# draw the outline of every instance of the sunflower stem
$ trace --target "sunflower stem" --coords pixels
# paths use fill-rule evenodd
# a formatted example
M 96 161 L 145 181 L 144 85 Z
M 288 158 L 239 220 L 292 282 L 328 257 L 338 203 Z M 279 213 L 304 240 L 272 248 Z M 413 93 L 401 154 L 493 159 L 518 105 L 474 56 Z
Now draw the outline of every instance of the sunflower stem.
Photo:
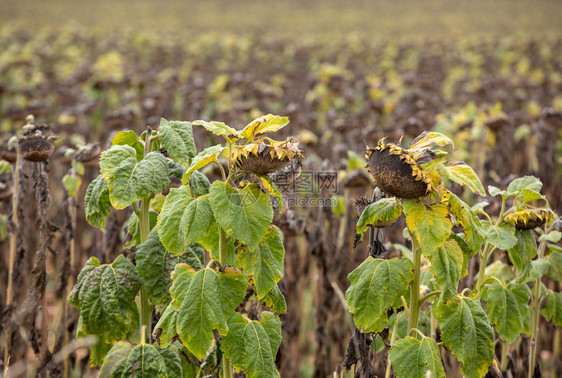
M 411 329 L 417 328 L 419 316 L 420 307 L 420 278 L 421 256 L 421 251 L 418 242 L 414 233 L 410 233 L 412 241 L 412 257 L 414 264 L 414 275 L 413 280 L 410 287 L 410 296 L 409 315 L 407 329 L 407 334 L 410 334 Z
M 476 288 L 478 292 L 478 297 L 480 297 L 482 288 L 484 283 L 485 270 L 488 259 L 491 252 L 492 245 L 490 243 L 486 242 L 483 250 L 479 253 L 480 259 L 480 264 L 477 284 Z M 498 218 L 494 226 L 498 226 L 503 220 L 505 215 L 505 207 L 506 199 L 502 196 L 502 201 L 500 213 Z
M 140 312 L 139 312 L 141 331 L 144 327 L 145 332 L 141 332 L 141 342 L 145 342 L 144 337 L 148 337 L 149 345 L 151 342 L 151 337 L 152 315 L 153 306 L 151 305 L 146 288 L 143 283 L 140 290 Z M 141 204 L 139 218 L 140 240 L 141 245 L 146 241 L 150 232 L 150 221 L 149 217 L 150 209 L 150 198 L 146 198 L 141 200 Z M 146 138 L 144 153 L 144 157 L 151 151 L 152 141 L 151 131 L 149 128 Z
M 510 344 L 506 342 L 502 342 L 502 346 L 501 363 L 500 369 L 502 373 L 506 373 L 508 364 L 509 359 L 508 358 Z
M 533 287 L 531 299 L 532 317 L 531 336 L 529 340 L 529 367 L 528 378 L 533 378 L 534 374 L 536 362 L 536 356 L 538 340 L 537 339 L 539 324 L 539 312 L 541 299 L 540 292 L 541 276 L 535 280 Z M 547 242 L 545 240 L 539 244 L 537 256 L 539 260 L 543 257 Z M 545 227 L 545 234 L 549 233 L 553 227 Z
M 219 262 L 222 266 L 226 265 L 227 261 L 228 251 L 228 244 L 227 235 L 225 231 L 222 227 L 219 227 Z M 223 354 L 222 360 L 222 364 L 223 378 L 231 378 L 231 365 L 229 359 Z

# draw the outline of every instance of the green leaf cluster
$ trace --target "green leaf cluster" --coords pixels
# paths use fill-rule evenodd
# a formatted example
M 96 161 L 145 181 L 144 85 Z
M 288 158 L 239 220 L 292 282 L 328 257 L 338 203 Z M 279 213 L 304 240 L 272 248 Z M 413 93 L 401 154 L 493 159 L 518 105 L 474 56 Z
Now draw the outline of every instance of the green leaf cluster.
M 134 210 L 125 227 L 126 245 L 135 252 L 134 264 L 121 255 L 112 264 L 100 264 L 96 258 L 90 258 L 67 300 L 80 311 L 77 337 L 95 336 L 96 340 L 90 347 L 92 365 L 101 366 L 100 377 L 139 376 L 160 377 L 197 375 L 200 369 L 191 362 L 196 359 L 203 364 L 220 364 L 221 352 L 230 358 L 236 371 L 244 371 L 247 376 L 262 377 L 279 376 L 274 363 L 281 340 L 281 323 L 278 316 L 268 312 L 262 312 L 260 321 L 251 320 L 235 311 L 245 298 L 260 302 L 279 315 L 287 311 L 286 301 L 277 284 L 283 276 L 284 250 L 281 231 L 271 224 L 273 217 L 270 195 L 281 201 L 281 194 L 268 176 L 255 176 L 253 183 L 236 184 L 236 168 L 229 160 L 227 178 L 219 159 L 232 153 L 234 141 L 241 140 L 268 139 L 263 135 L 282 129 L 289 121 L 286 117 L 267 115 L 253 121 L 240 132 L 220 122 L 193 122 L 226 139 L 228 144 L 212 146 L 197 154 L 191 122 L 161 120 L 159 129 L 138 135 L 131 131 L 123 131 L 116 134 L 109 149 L 101 154 L 99 176 L 89 184 L 85 199 L 85 210 L 87 222 L 103 230 L 111 208 L 118 210 L 131 206 Z M 211 183 L 200 170 L 210 163 L 219 164 L 224 180 Z M 153 335 L 146 340 L 143 336 L 154 307 L 160 316 Z M 74 195 L 80 182 L 69 176 L 64 181 L 70 194 Z M 183 180 L 183 186 L 168 189 L 172 175 Z M 283 154 L 284 142 L 275 142 L 278 153 Z M 150 344 L 154 335 L 159 341 L 159 345 Z M 144 329 L 139 332 L 141 321 Z
M 405 296 L 408 290 L 408 286 L 413 276 L 412 272 L 413 266 L 411 261 L 406 258 L 385 260 L 369 257 L 356 269 L 348 275 L 351 285 L 346 293 L 346 299 L 350 311 L 354 316 L 354 324 L 364 332 L 380 332 L 385 328 L 388 322 L 388 310 L 395 309 L 400 306 L 400 297 Z

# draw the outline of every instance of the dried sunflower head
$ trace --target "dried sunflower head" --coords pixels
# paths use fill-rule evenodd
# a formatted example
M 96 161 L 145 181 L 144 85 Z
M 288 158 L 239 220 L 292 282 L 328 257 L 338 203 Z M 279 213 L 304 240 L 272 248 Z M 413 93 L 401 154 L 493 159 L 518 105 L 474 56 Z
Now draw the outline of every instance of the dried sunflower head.
M 23 136 L 19 138 L 18 142 L 19 146 L 19 151 L 24 159 L 33 162 L 42 162 L 48 160 L 54 149 L 53 141 L 57 139 L 52 134 L 52 125 L 37 125 L 33 122 L 33 118 L 30 118 L 30 122 L 23 127 Z
M 302 154 L 298 147 L 298 143 L 293 142 L 291 137 L 284 141 L 275 141 L 265 137 L 244 145 L 234 146 L 234 150 L 232 156 L 235 166 L 240 170 L 253 173 L 259 175 L 263 175 L 280 170 L 289 164 L 294 158 L 302 159 Z
M 93 161 L 97 162 L 99 158 L 101 151 L 100 145 L 97 141 L 96 143 L 89 144 L 80 148 L 76 154 L 74 158 L 77 162 L 87 163 Z
M 392 196 L 400 198 L 417 198 L 422 197 L 429 193 L 433 188 L 433 182 L 429 174 L 423 171 L 419 163 L 427 157 L 423 153 L 417 152 L 410 152 L 397 145 L 390 143 L 385 143 L 383 138 L 375 148 L 367 150 L 367 158 L 369 161 L 369 169 L 375 180 L 377 186 L 384 192 Z
M 545 223 L 549 223 L 553 221 L 556 217 L 555 213 L 549 209 L 526 209 L 509 214 L 505 218 L 508 222 L 515 226 L 516 229 L 521 230 L 528 230 L 543 226 Z

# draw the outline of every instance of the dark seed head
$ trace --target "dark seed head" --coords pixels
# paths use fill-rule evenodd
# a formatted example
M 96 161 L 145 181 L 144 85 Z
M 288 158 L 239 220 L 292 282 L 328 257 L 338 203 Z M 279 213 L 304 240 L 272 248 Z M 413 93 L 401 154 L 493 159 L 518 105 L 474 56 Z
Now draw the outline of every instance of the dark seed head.
M 514 225 L 517 230 L 531 230 L 544 225 L 555 218 L 555 216 L 553 212 L 547 209 L 535 209 L 531 210 L 526 210 L 518 211 L 507 216 L 506 220 L 513 225 Z
M 375 149 L 371 153 L 369 161 L 371 173 L 375 180 L 377 186 L 386 194 L 400 198 L 416 198 L 423 197 L 427 192 L 428 186 L 425 182 L 415 179 L 412 168 L 409 164 L 402 160 L 399 155 L 390 154 L 389 150 L 384 150 L 380 151 Z
M 95 161 L 99 158 L 101 151 L 100 145 L 96 142 L 88 145 L 80 149 L 76 154 L 74 158 L 77 162 L 87 163 L 88 162 Z
M 22 157 L 26 160 L 33 162 L 42 162 L 47 161 L 54 149 L 54 145 L 49 141 L 41 137 L 37 138 L 22 139 L 19 143 L 19 147 Z
M 279 159 L 271 158 L 268 154 L 264 156 L 258 156 L 251 154 L 247 157 L 241 156 L 238 160 L 237 164 L 238 168 L 242 171 L 250 172 L 259 175 L 263 175 L 277 171 L 283 168 L 289 164 L 291 160 L 288 158 L 283 159 Z

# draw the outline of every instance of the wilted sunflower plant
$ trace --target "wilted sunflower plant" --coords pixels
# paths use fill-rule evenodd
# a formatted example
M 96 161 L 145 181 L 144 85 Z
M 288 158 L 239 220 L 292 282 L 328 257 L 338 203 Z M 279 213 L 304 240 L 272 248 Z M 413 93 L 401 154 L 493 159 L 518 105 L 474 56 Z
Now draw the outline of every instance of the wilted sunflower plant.
M 281 340 L 281 323 L 278 316 L 286 311 L 285 299 L 276 283 L 283 277 L 284 251 L 281 232 L 272 222 L 274 212 L 271 198 L 281 199 L 280 193 L 267 175 L 302 157 L 298 145 L 291 140 L 277 141 L 265 136 L 288 125 L 287 117 L 267 115 L 255 120 L 240 131 L 219 122 L 186 122 L 161 120 L 159 130 L 149 130 L 138 136 L 132 131 L 120 132 L 113 138 L 112 147 L 101 154 L 99 176 L 89 185 L 85 200 L 86 217 L 91 224 L 103 229 L 111 206 L 115 209 L 134 208 L 127 226 L 129 247 L 135 247 L 134 259 L 120 255 L 110 264 L 101 264 L 94 256 L 88 261 L 68 299 L 80 312 L 77 337 L 94 336 L 96 341 L 90 348 L 92 365 L 101 367 L 100 376 L 216 376 L 222 370 L 223 377 L 231 377 L 231 369 L 251 376 L 278 377 L 274 362 Z M 225 144 L 215 145 L 197 153 L 192 134 L 192 125 L 200 126 L 225 139 Z M 222 178 L 211 183 L 201 170 L 210 164 L 217 164 Z M 262 310 L 249 315 L 249 305 Z
M 540 281 L 544 274 L 557 281 L 561 280 L 562 249 L 554 244 L 561 239 L 560 225 L 544 196 L 540 192 L 542 185 L 537 178 L 529 176 L 514 180 L 505 191 L 492 186 L 488 189 L 491 196 L 501 196 L 501 212 L 496 220 L 484 211 L 489 203 L 483 201 L 471 206 L 446 187 L 451 181 L 469 190 L 465 197 L 486 196 L 486 192 L 474 170 L 462 161 L 447 162 L 448 153 L 455 147 L 447 136 L 436 132 L 425 132 L 413 140 L 408 149 L 382 139 L 375 148 L 366 148 L 370 171 L 378 188 L 388 196 L 365 206 L 357 222 L 357 233 L 361 236 L 370 229 L 387 227 L 404 214 L 406 222 L 405 237 L 411 240 L 411 249 L 400 245 L 403 257 L 387 259 L 372 255 L 348 276 L 352 284 L 345 295 L 356 326 L 364 333 L 370 333 L 375 338 L 388 327 L 391 335 L 387 376 L 392 372 L 398 377 L 445 377 L 440 348 L 445 348 L 461 362 L 463 374 L 468 377 L 483 377 L 492 369 L 507 370 L 511 345 L 522 334 L 530 335 L 529 377 L 536 365 L 536 344 L 540 305 L 546 298 L 546 305 L 542 311 L 543 318 L 562 327 L 562 296 L 544 286 Z M 469 260 L 478 254 L 480 269 L 473 287 L 459 289 L 460 280 L 468 274 Z M 494 355 L 495 331 L 503 345 L 499 368 Z

